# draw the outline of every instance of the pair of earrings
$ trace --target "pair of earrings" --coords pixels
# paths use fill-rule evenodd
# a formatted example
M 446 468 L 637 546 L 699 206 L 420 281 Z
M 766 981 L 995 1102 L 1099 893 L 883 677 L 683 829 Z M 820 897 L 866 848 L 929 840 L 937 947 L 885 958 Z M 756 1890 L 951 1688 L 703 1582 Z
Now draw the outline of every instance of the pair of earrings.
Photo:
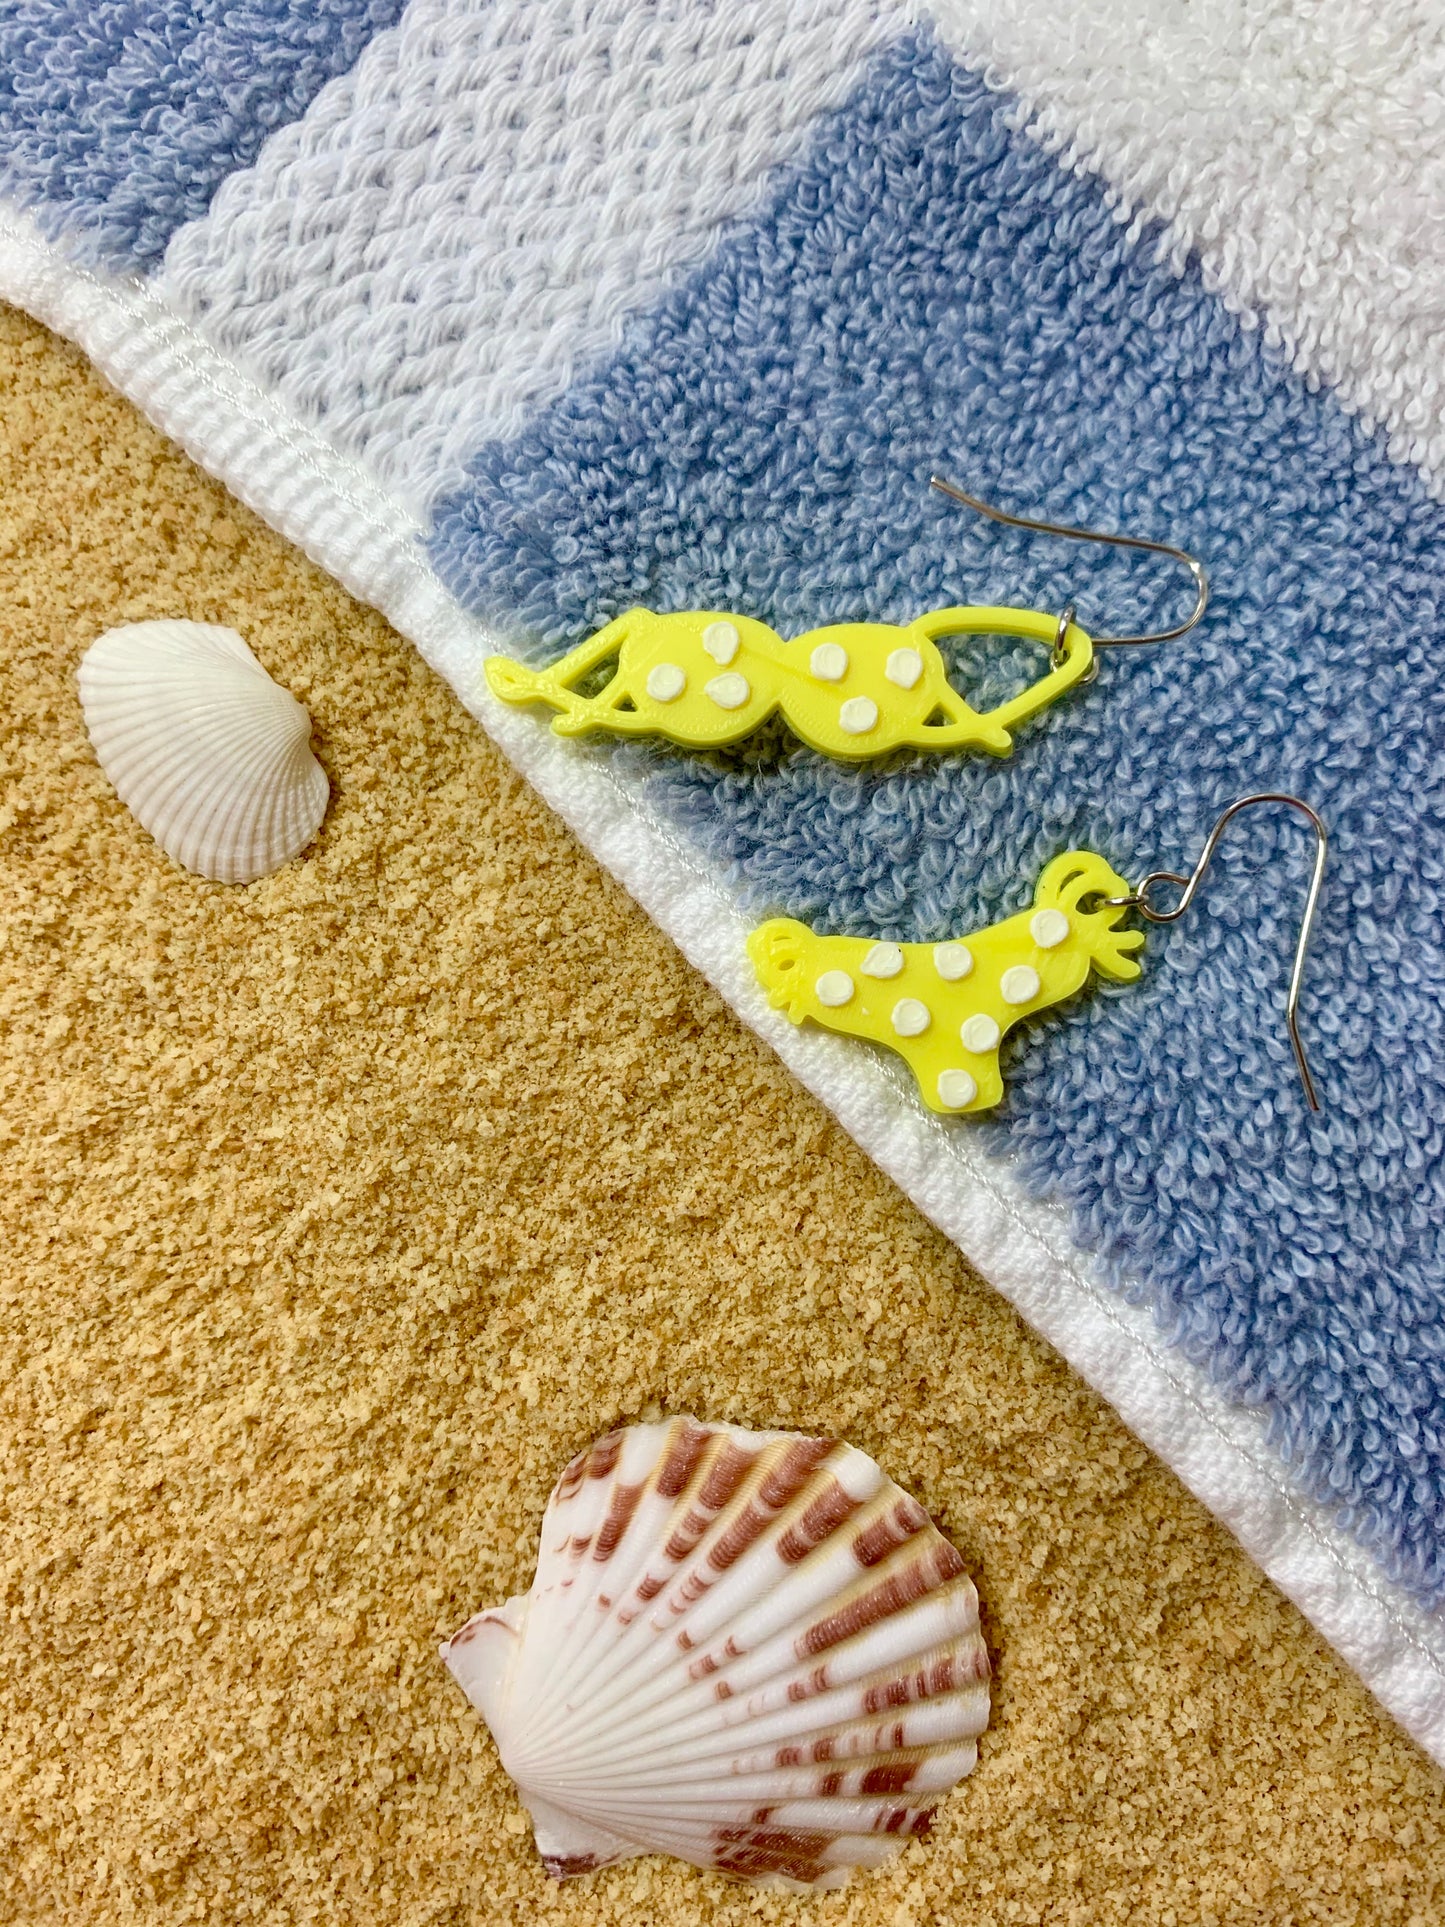
M 971 748 L 1002 756 L 1012 749 L 1012 729 L 1096 674 L 1095 650 L 1173 641 L 1197 625 L 1208 603 L 1208 575 L 1199 560 L 1168 544 L 1006 514 L 935 475 L 932 487 L 1003 525 L 1168 556 L 1190 570 L 1197 596 L 1189 617 L 1173 628 L 1146 635 L 1092 637 L 1078 625 L 1072 605 L 1058 615 L 1008 607 L 951 607 L 926 613 L 907 624 L 832 624 L 786 642 L 764 623 L 734 614 L 693 611 L 661 616 L 640 607 L 625 612 L 549 669 L 539 671 L 497 655 L 484 665 L 492 693 L 511 703 L 543 702 L 557 712 L 552 727 L 557 734 L 658 735 L 690 749 L 716 748 L 739 741 L 776 713 L 810 747 L 841 760 L 862 761 L 905 747 L 931 752 Z M 1030 910 L 984 929 L 931 945 L 818 935 L 791 919 L 772 919 L 753 932 L 747 948 L 762 986 L 789 1018 L 886 1045 L 906 1060 L 930 1109 L 947 1114 L 978 1113 L 997 1105 L 1004 1091 L 997 1053 L 1014 1024 L 1081 991 L 1094 973 L 1122 982 L 1137 979 L 1145 931 L 1120 927 L 1131 911 L 1150 924 L 1173 924 L 1189 910 L 1227 824 L 1245 808 L 1274 803 L 1304 814 L 1316 838 L 1315 857 L 1285 1005 L 1288 1032 L 1308 1105 L 1320 1109 L 1298 1030 L 1298 996 L 1328 848 L 1325 825 L 1308 803 L 1282 792 L 1265 792 L 1238 799 L 1215 822 L 1190 876 L 1153 872 L 1132 888 L 1097 853 L 1069 850 L 1045 867 Z M 1022 692 L 988 712 L 976 712 L 951 685 L 936 639 L 959 634 L 1001 635 L 1036 642 L 1049 648 L 1048 671 Z M 1170 884 L 1181 892 L 1171 907 L 1157 893 Z

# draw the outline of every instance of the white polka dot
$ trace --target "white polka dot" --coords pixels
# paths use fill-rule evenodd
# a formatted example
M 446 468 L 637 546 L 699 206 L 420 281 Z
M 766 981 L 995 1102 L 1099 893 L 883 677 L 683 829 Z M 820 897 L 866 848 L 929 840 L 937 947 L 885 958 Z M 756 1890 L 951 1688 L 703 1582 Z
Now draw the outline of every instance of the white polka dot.
M 974 959 L 966 945 L 957 941 L 947 941 L 934 946 L 933 960 L 936 971 L 943 980 L 951 982 L 962 980 L 970 974 L 974 966 Z
M 885 674 L 888 680 L 902 689 L 910 690 L 916 686 L 923 672 L 923 662 L 918 650 L 904 647 L 890 653 L 885 664 Z
M 675 701 L 684 691 L 686 684 L 686 677 L 680 666 L 672 663 L 659 663 L 652 668 L 647 677 L 645 686 L 647 695 L 654 700 L 663 703 Z
M 1012 1005 L 1027 1003 L 1038 994 L 1040 987 L 1040 976 L 1031 966 L 1017 965 L 1005 970 L 1000 981 L 1000 991 L 1004 1001 Z
M 705 693 L 720 709 L 731 710 L 739 708 L 748 702 L 750 695 L 750 687 L 745 677 L 735 672 L 730 672 L 711 679 L 705 686 Z
M 872 978 L 890 979 L 900 974 L 905 964 L 901 947 L 895 943 L 879 942 L 871 946 L 860 966 L 861 973 Z
M 966 1049 L 974 1053 L 985 1053 L 994 1049 L 1000 1041 L 1000 1029 L 995 1020 L 983 1013 L 977 1013 L 966 1020 L 961 1027 L 961 1041 Z
M 856 697 L 842 703 L 839 714 L 840 725 L 845 732 L 856 735 L 868 733 L 877 724 L 879 712 L 876 703 L 869 697 Z
M 730 664 L 736 656 L 740 642 L 739 633 L 735 625 L 728 621 L 715 621 L 705 627 L 702 634 L 702 645 L 707 654 L 722 667 Z
M 931 1014 L 924 1003 L 914 998 L 903 998 L 896 1003 L 891 1014 L 892 1025 L 898 1035 L 908 1037 L 920 1035 L 930 1027 Z
M 847 1004 L 855 993 L 852 977 L 846 972 L 835 969 L 826 971 L 819 976 L 815 984 L 815 994 L 819 1002 L 826 1007 L 835 1008 Z
M 1036 912 L 1031 919 L 1029 928 L 1035 943 L 1041 948 L 1052 949 L 1065 941 L 1069 934 L 1070 928 L 1068 916 L 1056 908 L 1045 908 Z
M 814 648 L 810 657 L 810 672 L 816 679 L 829 682 L 840 682 L 847 673 L 849 662 L 847 652 L 837 643 L 823 643 Z
M 937 1080 L 937 1092 L 940 1102 L 951 1109 L 961 1109 L 973 1101 L 977 1094 L 978 1087 L 972 1076 L 964 1070 L 950 1069 L 941 1073 Z

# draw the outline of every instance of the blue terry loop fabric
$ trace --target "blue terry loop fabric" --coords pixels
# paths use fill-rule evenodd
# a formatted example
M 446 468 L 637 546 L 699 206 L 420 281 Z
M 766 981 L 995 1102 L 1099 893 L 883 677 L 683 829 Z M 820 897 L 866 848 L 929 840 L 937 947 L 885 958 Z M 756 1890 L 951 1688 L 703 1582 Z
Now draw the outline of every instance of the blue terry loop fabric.
M 1044 861 L 1070 845 L 1099 849 L 1127 876 L 1189 865 L 1217 811 L 1251 788 L 1292 788 L 1325 812 L 1335 837 L 1302 1018 L 1326 1110 L 1306 1112 L 1283 1028 L 1283 997 L 1312 846 L 1295 820 L 1257 812 L 1233 827 L 1195 913 L 1171 931 L 1150 931 L 1142 984 L 1094 991 L 1007 1046 L 1008 1099 L 988 1135 L 1041 1192 L 1069 1203 L 1078 1239 L 1145 1292 L 1176 1341 L 1235 1397 L 1268 1408 L 1274 1445 L 1395 1576 L 1430 1604 L 1445 1600 L 1445 1301 L 1442 871 L 1445 765 L 1438 664 L 1445 599 L 1445 514 L 1328 395 L 1314 394 L 1197 283 L 1175 277 L 1115 220 L 1098 185 L 1072 177 L 1008 125 L 1009 106 L 920 38 L 880 56 L 861 94 L 826 125 L 773 204 L 516 441 L 478 450 L 467 487 L 437 508 L 430 552 L 459 597 L 550 658 L 630 604 L 746 610 L 788 633 L 845 616 L 895 620 L 952 601 L 1078 604 L 1085 626 L 1117 633 L 1186 606 L 1187 587 L 1164 565 L 1000 531 L 927 493 L 936 464 L 1004 506 L 1181 541 L 1209 559 L 1216 596 L 1203 628 L 1172 647 L 1105 653 L 1097 681 L 1021 731 L 1012 759 L 899 757 L 880 769 L 836 767 L 777 733 L 723 756 L 616 747 L 660 807 L 741 882 L 755 911 L 797 914 L 822 929 L 932 940 L 1021 908 Z M 958 651 L 956 674 L 997 690 L 1039 673 L 1038 655 L 998 645 Z
M 50 239 L 65 233 L 84 257 L 122 270 L 154 267 L 176 228 L 203 215 L 225 175 L 251 162 L 268 133 L 299 117 L 328 80 L 350 68 L 373 33 L 397 20 L 406 0 L 255 0 L 18 0 L 0 10 L 0 191 L 35 210 Z

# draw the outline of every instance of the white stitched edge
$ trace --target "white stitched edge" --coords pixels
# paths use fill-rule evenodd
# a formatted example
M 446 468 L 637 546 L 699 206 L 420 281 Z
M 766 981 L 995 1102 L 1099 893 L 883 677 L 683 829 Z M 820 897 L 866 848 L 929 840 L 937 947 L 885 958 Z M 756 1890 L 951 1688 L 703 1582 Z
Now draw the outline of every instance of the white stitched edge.
M 762 1035 L 868 1153 L 1226 1525 L 1421 1744 L 1445 1766 L 1445 1625 L 1384 1579 L 1370 1558 L 1298 1489 L 1264 1443 L 1259 1416 L 1224 1402 L 1202 1372 L 1166 1344 L 1148 1312 L 1106 1286 L 1070 1244 L 1063 1214 L 1026 1196 L 1005 1162 L 986 1159 L 962 1131 L 924 1113 L 887 1069 L 830 1034 L 799 1030 L 768 1008 L 745 960 L 743 918 L 705 867 L 624 788 L 607 759 L 557 739 L 536 717 L 495 703 L 478 673 L 489 632 L 463 612 L 429 570 L 409 519 L 353 464 L 335 455 L 222 360 L 136 281 L 111 281 L 70 266 L 22 216 L 0 209 L 0 293 L 76 341 L 108 377 L 203 466 L 359 597 L 377 606 L 447 680 L 509 758 L 750 1025 Z

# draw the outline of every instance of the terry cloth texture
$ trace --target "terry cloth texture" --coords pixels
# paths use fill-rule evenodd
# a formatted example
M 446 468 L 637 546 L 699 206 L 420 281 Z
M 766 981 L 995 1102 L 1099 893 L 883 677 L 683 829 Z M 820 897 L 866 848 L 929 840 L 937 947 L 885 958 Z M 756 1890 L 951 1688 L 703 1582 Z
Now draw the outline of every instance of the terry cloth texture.
M 1438 302 L 1440 231 L 1399 226 L 1389 184 L 1398 161 L 1439 164 L 1432 120 L 1402 115 L 1390 78 L 1430 63 L 1430 29 L 1401 4 L 1387 50 L 1367 61 L 1364 12 L 1331 29 L 1280 6 L 1201 46 L 1163 4 L 1140 22 L 1138 57 L 1088 69 L 1092 113 L 1075 117 L 1092 8 L 1072 6 L 1049 68 L 1036 4 L 968 25 L 961 10 L 843 8 L 831 54 L 819 7 L 668 5 L 414 4 L 175 239 L 150 283 L 85 275 L 7 216 L 0 286 L 65 328 L 193 451 L 417 641 L 570 822 L 876 1157 L 1182 1471 L 1426 1743 L 1445 1752 L 1445 1632 L 1439 1624 L 1440 781 L 1437 518 L 1419 474 L 1389 467 L 1383 445 L 1433 461 L 1409 383 L 1422 358 L 1413 325 Z M 1047 512 L 1184 536 L 1210 556 L 1220 593 L 1207 627 L 1177 649 L 1107 661 L 1097 684 L 1026 732 L 1012 762 L 838 772 L 774 739 L 719 762 L 558 745 L 538 719 L 488 707 L 479 664 L 498 637 L 555 648 L 643 587 L 660 602 L 747 597 L 788 626 L 966 596 L 1058 606 L 1086 582 L 1097 626 L 1173 605 L 1165 577 L 990 534 L 922 496 L 926 468 L 963 452 L 976 485 Z M 1277 1020 L 1304 852 L 1282 825 L 1242 828 L 1194 922 L 1151 946 L 1147 984 L 1092 999 L 1019 1043 L 1008 1113 L 995 1129 L 935 1128 L 886 1066 L 772 1018 L 746 976 L 741 902 L 906 935 L 1018 906 L 1044 858 L 1086 840 L 1132 872 L 1185 859 L 1216 808 L 1251 785 L 1306 787 L 1340 832 L 1305 1017 L 1330 1110 L 1305 1120 Z M 1165 112 L 1181 46 L 1210 77 L 1249 75 L 1251 115 L 1179 120 Z M 1024 662 L 977 651 L 958 668 L 994 687 Z M 1342 59 L 1361 70 L 1346 110 L 1333 80 Z M 1341 173 L 1340 130 L 1369 162 Z M 1280 198 L 1291 171 L 1320 191 Z
M 1021 120 L 1049 152 L 1106 180 L 1114 209 L 1139 232 L 1151 218 L 1164 223 L 1163 242 L 1176 268 L 1195 260 L 1205 284 L 1305 372 L 1388 430 L 1391 456 L 1418 464 L 1439 484 L 1445 476 L 1445 373 L 1437 347 L 1445 320 L 1445 145 L 1439 138 L 1438 103 L 1445 90 L 1445 43 L 1432 8 L 1420 0 L 1322 6 L 1273 0 L 1233 0 L 1228 15 L 1176 4 L 1118 8 L 1111 0 L 1074 0 L 1049 8 L 1024 0 L 935 0 L 929 11 L 949 40 L 1025 104 Z
M 34 1927 L 168 1927 L 198 1920 L 326 1927 L 790 1927 L 1279 1926 L 1431 1927 L 1445 1909 L 1444 1780 L 1207 1513 L 875 1168 L 516 776 L 410 646 L 223 493 L 33 322 L 0 312 L 0 931 L 0 1132 L 0 1521 L 0 1918 Z M 611 1423 L 665 1409 L 846 1435 L 871 1451 L 939 1516 L 977 1576 L 997 1680 L 979 1766 L 897 1864 L 822 1902 L 758 1896 L 659 1858 L 558 1887 L 545 1880 L 496 1751 L 436 1660 L 436 1642 L 475 1608 L 526 1586 L 547 1489 L 576 1446 Z M 309 705 L 334 804 L 306 858 L 244 891 L 203 884 L 164 859 L 111 793 L 85 739 L 73 672 L 90 638 L 114 621 L 183 614 L 241 626 L 270 670 Z
M 157 263 L 178 227 L 203 215 L 219 182 L 255 157 L 266 136 L 302 112 L 332 76 L 346 70 L 376 30 L 396 19 L 405 0 L 309 0 L 304 8 L 283 0 L 161 0 L 18 0 L 0 15 L 0 187 L 19 205 L 36 208 L 45 233 L 66 236 L 83 257 L 123 268 Z
M 796 0 L 787 9 L 753 0 L 722 7 L 686 0 L 552 0 L 544 7 L 479 0 L 412 0 L 395 31 L 378 35 L 354 70 L 223 190 L 215 219 L 178 235 L 157 285 L 291 408 L 405 499 L 424 504 L 459 480 L 479 439 L 518 431 L 530 406 L 553 398 L 620 336 L 624 321 L 675 275 L 705 258 L 724 223 L 771 197 L 775 172 L 812 138 L 819 113 L 852 93 L 866 55 L 897 31 L 897 15 L 871 0 Z

